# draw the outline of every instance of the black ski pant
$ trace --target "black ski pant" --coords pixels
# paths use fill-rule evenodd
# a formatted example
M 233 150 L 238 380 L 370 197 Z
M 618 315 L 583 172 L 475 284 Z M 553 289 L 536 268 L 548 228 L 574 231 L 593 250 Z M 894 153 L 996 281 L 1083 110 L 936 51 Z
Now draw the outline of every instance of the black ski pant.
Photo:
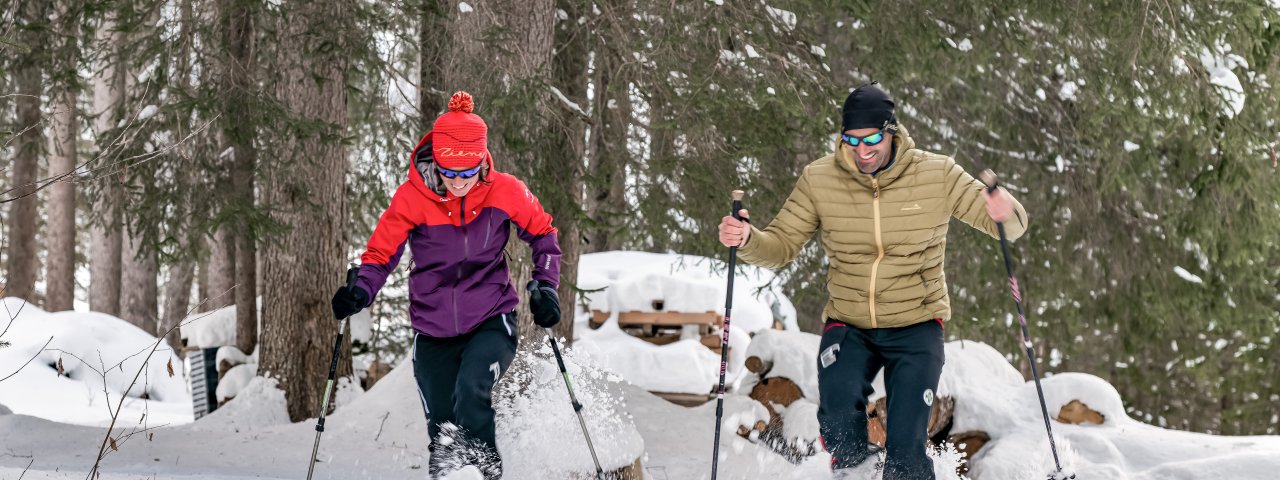
M 820 399 L 818 417 L 822 444 L 832 456 L 833 468 L 852 468 L 871 457 L 868 434 L 867 399 L 873 392 L 872 384 L 878 371 L 883 367 L 887 401 L 885 480 L 934 480 L 932 461 L 926 454 L 928 421 L 944 361 L 943 328 L 939 321 L 931 320 L 900 328 L 861 329 L 830 319 L 823 328 L 818 359 L 818 376 Z
M 473 441 L 497 456 L 494 410 L 490 391 L 513 361 L 517 346 L 517 321 L 514 313 L 505 313 L 488 318 L 472 331 L 457 337 L 436 338 L 416 333 L 412 355 L 415 376 L 427 420 L 432 452 L 436 451 L 442 424 L 451 423 L 459 428 L 466 439 L 454 439 L 458 442 Z

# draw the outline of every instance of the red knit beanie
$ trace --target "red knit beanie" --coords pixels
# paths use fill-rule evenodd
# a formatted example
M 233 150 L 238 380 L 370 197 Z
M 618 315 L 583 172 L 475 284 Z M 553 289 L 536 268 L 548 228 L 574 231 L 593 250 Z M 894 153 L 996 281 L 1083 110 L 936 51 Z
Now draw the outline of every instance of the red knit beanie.
M 487 126 L 481 117 L 473 113 L 474 103 L 472 96 L 464 91 L 458 91 L 450 98 L 449 111 L 438 117 L 433 128 L 432 148 L 435 160 L 440 167 L 451 170 L 466 170 L 476 167 L 487 156 Z

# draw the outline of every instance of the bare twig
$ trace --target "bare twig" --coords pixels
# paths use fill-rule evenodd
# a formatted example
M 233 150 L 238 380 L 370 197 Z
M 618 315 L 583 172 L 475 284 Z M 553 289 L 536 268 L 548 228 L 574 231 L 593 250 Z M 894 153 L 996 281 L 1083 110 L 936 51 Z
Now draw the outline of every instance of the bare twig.
M 15 371 L 8 375 L 3 378 L 0 378 L 0 383 L 12 377 L 18 373 L 22 370 L 43 352 L 45 347 L 47 347 L 49 343 L 51 343 L 53 337 L 52 335 L 49 339 L 30 359 Z
M 30 467 L 34 462 L 34 458 L 32 458 L 24 469 L 23 471 L 18 478 L 18 480 L 21 480 L 25 475 L 29 469 Z
M 152 344 L 147 355 L 130 383 L 124 392 L 111 415 L 112 420 L 105 434 L 94 464 L 88 474 L 87 479 L 93 479 L 96 475 L 100 475 L 100 468 L 101 462 L 106 456 L 108 447 L 113 444 L 112 434 L 119 417 L 119 413 L 128 397 L 127 393 L 131 390 L 148 366 L 152 356 L 159 350 L 159 346 L 165 342 L 166 337 L 178 329 L 209 316 L 213 312 L 209 312 L 185 322 L 178 323 L 171 327 L 163 334 L 158 336 L 156 342 Z M 209 299 L 205 299 L 187 311 L 189 316 Z M 151 427 L 143 430 L 125 435 L 119 438 L 128 439 L 134 434 L 151 430 Z M 214 298 L 220 297 L 234 290 L 239 285 L 235 285 Z M 103 376 L 104 392 L 106 385 L 105 368 L 104 366 Z M 119 447 L 119 442 L 115 442 L 113 450 Z
M 69 178 L 84 175 L 89 175 L 125 164 L 123 168 L 110 171 L 105 175 L 93 176 L 87 180 L 92 180 L 113 174 L 134 166 L 149 162 L 177 148 L 191 138 L 208 128 L 219 117 L 215 117 L 196 129 L 178 142 L 166 146 L 153 152 L 133 156 L 105 165 L 92 168 L 80 173 L 81 169 L 101 158 L 100 155 L 84 162 L 64 173 L 22 185 L 15 186 L 0 193 L 0 195 L 6 195 L 21 189 L 34 186 L 32 190 L 18 196 L 9 198 L 0 198 L 0 204 L 12 202 L 32 195 L 56 183 L 63 181 L 70 181 Z M 142 159 L 134 162 L 135 159 Z
M 389 410 L 382 418 L 382 423 L 381 421 L 379 429 L 373 441 L 377 441 L 381 434 L 386 421 L 390 414 Z
M 12 324 L 16 320 L 16 316 L 20 314 L 25 307 L 27 303 L 24 298 L 21 305 L 16 313 L 9 312 L 8 308 L 7 303 L 3 303 L 6 313 L 9 317 L 9 321 L 3 332 L 0 332 L 0 338 L 8 331 Z M 0 299 L 4 298 L 3 297 L 4 289 L 0 289 Z

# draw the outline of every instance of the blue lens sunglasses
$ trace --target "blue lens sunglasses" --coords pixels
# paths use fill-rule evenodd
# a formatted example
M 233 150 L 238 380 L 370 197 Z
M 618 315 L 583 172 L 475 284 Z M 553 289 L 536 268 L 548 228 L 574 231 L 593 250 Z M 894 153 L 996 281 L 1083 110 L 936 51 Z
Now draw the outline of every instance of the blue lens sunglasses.
M 449 179 L 457 178 L 468 179 L 477 175 L 480 171 L 483 163 L 471 169 L 463 171 L 458 171 L 439 168 L 438 170 L 441 175 Z
M 862 143 L 868 146 L 873 146 L 882 142 L 885 137 L 885 129 L 881 129 L 881 130 L 873 134 L 861 137 L 845 134 L 841 134 L 842 141 L 852 147 L 856 147 L 861 143 Z

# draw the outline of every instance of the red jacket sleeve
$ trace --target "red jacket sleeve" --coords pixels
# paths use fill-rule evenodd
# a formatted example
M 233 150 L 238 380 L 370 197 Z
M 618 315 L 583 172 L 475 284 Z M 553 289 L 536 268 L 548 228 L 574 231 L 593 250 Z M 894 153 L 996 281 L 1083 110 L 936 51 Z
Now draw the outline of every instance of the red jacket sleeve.
M 411 216 L 410 198 L 417 193 L 407 181 L 399 187 L 393 196 L 389 207 L 385 210 L 380 218 L 361 258 L 361 264 L 357 285 L 368 293 L 370 305 L 385 282 L 387 278 L 396 267 L 403 253 L 408 234 L 417 224 Z
M 557 230 L 552 226 L 552 216 L 545 211 L 538 200 L 522 181 L 513 178 L 512 187 L 515 197 L 512 201 L 512 220 L 516 224 L 519 237 L 530 245 L 532 251 L 533 271 L 533 279 L 548 283 L 558 287 L 560 276 L 561 249 L 558 244 Z

